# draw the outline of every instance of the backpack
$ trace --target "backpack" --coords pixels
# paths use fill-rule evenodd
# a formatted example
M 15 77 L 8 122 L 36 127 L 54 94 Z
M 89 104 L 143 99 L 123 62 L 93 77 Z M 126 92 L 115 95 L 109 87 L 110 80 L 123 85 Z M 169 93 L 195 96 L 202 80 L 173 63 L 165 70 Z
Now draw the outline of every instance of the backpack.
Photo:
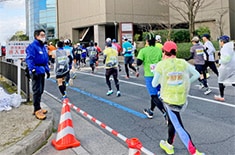
M 64 50 L 57 50 L 56 53 L 56 57 L 55 61 L 56 59 L 55 63 L 56 61 L 55 73 L 56 75 L 60 75 L 61 76 L 67 74 L 69 71 L 69 59 L 67 55 L 67 52 Z

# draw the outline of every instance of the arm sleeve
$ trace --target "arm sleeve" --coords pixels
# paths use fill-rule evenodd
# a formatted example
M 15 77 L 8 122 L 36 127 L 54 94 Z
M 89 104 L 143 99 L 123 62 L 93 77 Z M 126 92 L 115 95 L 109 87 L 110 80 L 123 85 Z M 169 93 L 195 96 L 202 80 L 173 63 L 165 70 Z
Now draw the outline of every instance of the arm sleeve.
M 34 54 L 35 56 L 34 51 L 31 45 L 29 45 L 26 49 L 26 54 L 27 54 L 26 58 L 26 62 L 28 66 L 29 70 L 30 73 L 33 69 L 37 68 L 36 67 L 33 60 L 34 60 Z
M 186 58 L 185 60 L 187 61 L 193 59 L 194 55 L 194 53 L 191 53 L 190 57 Z
M 197 71 L 193 65 L 189 64 L 188 65 L 188 70 L 192 75 L 190 78 L 190 83 L 191 83 L 197 80 L 200 76 L 199 72 Z
M 142 65 L 143 61 L 139 59 L 138 58 L 136 64 L 137 62 L 137 66 L 138 66 Z
M 153 87 L 157 87 L 159 83 L 160 74 L 158 72 L 154 72 L 154 77 L 152 81 L 152 85 Z

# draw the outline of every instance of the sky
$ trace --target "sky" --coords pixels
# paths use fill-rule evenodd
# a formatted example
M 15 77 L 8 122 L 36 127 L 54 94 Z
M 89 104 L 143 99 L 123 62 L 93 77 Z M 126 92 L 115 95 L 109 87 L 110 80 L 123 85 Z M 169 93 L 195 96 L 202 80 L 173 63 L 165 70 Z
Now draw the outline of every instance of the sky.
M 26 31 L 26 27 L 25 10 L 25 0 L 10 0 L 3 2 L 0 1 L 0 43 L 3 44 L 10 38 L 18 31 Z

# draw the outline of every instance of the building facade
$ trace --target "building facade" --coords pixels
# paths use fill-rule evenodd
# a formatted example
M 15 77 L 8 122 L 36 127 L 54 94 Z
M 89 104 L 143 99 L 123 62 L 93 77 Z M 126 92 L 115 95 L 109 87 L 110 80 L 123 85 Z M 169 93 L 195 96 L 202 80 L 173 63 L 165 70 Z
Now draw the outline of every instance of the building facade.
M 26 32 L 30 39 L 31 40 L 35 39 L 34 38 L 34 30 L 38 29 L 42 29 L 41 28 L 45 30 L 47 35 L 47 39 L 49 39 L 58 38 L 57 25 L 57 4 L 56 0 L 26 0 L 26 24 Z
M 162 5 L 156 0 L 149 0 L 145 1 L 141 0 L 70 0 L 69 2 L 62 0 L 58 0 L 58 30 L 60 38 L 71 38 L 74 42 L 78 42 L 89 41 L 89 39 L 96 41 L 100 44 L 104 44 L 106 37 L 114 38 L 120 41 L 120 27 L 120 23 L 132 23 L 134 31 L 139 29 L 137 28 L 147 24 L 154 23 L 166 23 L 168 20 L 169 14 L 169 7 Z

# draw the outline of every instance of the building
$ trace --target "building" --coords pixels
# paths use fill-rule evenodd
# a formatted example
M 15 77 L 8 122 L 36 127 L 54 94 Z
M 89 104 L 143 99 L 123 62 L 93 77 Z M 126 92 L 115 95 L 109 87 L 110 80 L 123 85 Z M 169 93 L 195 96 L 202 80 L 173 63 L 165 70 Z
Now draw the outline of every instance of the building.
M 57 8 L 56 4 L 57 4 L 56 0 L 26 0 L 26 32 L 29 37 L 30 41 L 34 39 L 34 34 L 33 34 L 35 29 L 39 29 L 41 28 L 45 30 L 47 34 L 47 39 L 49 39 L 58 38 L 57 25 L 57 12 L 56 8 Z
M 139 0 L 71 0 L 67 1 L 61 0 L 26 0 L 27 32 L 31 39 L 33 39 L 33 32 L 35 29 L 42 28 L 46 30 L 47 32 L 48 39 L 56 38 L 63 39 L 68 38 L 75 42 L 87 42 L 93 40 L 99 43 L 101 47 L 104 46 L 105 38 L 109 37 L 113 39 L 114 38 L 120 42 L 123 35 L 126 36 L 131 40 L 133 40 L 133 34 L 139 34 L 150 29 L 161 29 L 164 27 L 178 25 L 179 28 L 181 24 L 187 27 L 187 23 L 177 11 L 170 6 L 170 2 L 182 8 L 186 7 L 177 0 L 145 0 L 147 1 Z M 235 26 L 235 22 L 233 19 L 235 16 L 235 0 L 205 0 L 204 4 L 200 8 L 196 17 L 196 29 L 200 26 L 206 26 L 210 28 L 212 39 L 214 40 L 222 34 L 230 35 L 233 40 L 235 37 L 235 29 L 231 29 Z
M 102 46 L 105 42 L 105 38 L 109 37 L 113 39 L 114 38 L 121 42 L 121 36 L 126 34 L 130 39 L 134 39 L 129 35 L 134 31 L 142 31 L 147 24 L 165 23 L 168 21 L 169 13 L 169 7 L 161 4 L 156 0 L 145 0 L 147 1 L 139 0 L 69 0 L 71 1 L 58 0 L 58 30 L 60 38 L 69 38 L 75 42 L 86 42 L 90 40 L 93 40 L 97 42 Z

